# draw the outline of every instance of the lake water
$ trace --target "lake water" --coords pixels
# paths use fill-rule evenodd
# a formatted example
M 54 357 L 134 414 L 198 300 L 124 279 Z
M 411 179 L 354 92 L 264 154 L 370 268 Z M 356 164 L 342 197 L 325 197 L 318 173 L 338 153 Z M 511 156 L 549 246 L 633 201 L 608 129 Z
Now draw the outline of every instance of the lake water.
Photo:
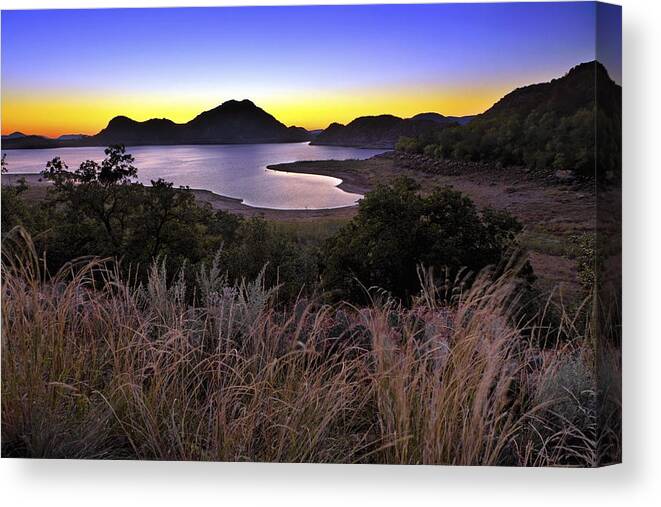
M 146 184 L 160 177 L 177 185 L 209 190 L 215 193 L 239 199 L 249 206 L 277 209 L 317 209 L 343 207 L 354 204 L 363 196 L 339 190 L 340 179 L 320 175 L 288 173 L 266 169 L 266 165 L 307 160 L 327 160 L 366 159 L 385 150 L 377 150 L 327 146 L 312 146 L 307 143 L 288 143 L 282 144 L 220 145 L 154 146 L 137 146 L 126 148 L 135 158 L 139 181 Z M 33 173 L 43 171 L 46 162 L 57 156 L 67 163 L 70 169 L 77 168 L 82 161 L 90 159 L 99 161 L 104 158 L 103 147 L 80 147 L 34 150 L 3 150 L 7 155 L 7 162 L 10 173 Z

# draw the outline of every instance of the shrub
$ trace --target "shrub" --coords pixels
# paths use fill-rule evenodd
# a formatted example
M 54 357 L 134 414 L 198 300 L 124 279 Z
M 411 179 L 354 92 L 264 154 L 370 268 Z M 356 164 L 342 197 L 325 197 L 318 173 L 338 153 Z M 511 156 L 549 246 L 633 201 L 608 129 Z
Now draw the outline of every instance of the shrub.
M 464 267 L 476 272 L 489 265 L 498 263 L 513 243 L 522 226 L 506 212 L 486 210 L 481 214 L 467 196 L 447 188 L 437 188 L 428 195 L 420 195 L 418 186 L 412 179 L 402 178 L 389 185 L 380 185 L 360 202 L 357 216 L 327 243 L 324 253 L 324 285 L 337 296 L 360 301 L 365 297 L 364 287 L 378 286 L 401 298 L 409 298 L 417 289 L 416 269 L 420 265 L 437 268 L 438 273 L 448 268 L 452 274 Z
M 596 236 L 590 233 L 586 233 L 581 235 L 575 235 L 570 238 L 570 249 L 569 254 L 577 261 L 577 277 L 580 284 L 585 293 L 592 293 L 596 282 L 596 264 L 597 260 L 596 251 Z
M 405 152 L 410 153 L 418 153 L 422 150 L 423 146 L 422 141 L 415 138 L 407 137 L 402 135 L 397 142 L 395 148 L 396 150 Z

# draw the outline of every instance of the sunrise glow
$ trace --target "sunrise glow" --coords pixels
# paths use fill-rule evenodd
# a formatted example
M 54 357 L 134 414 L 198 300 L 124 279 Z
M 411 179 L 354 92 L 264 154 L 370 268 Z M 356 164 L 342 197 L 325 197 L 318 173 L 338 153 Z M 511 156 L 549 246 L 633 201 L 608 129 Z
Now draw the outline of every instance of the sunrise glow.
M 74 133 L 95 134 L 113 117 L 122 114 L 138 120 L 166 117 L 181 123 L 227 100 L 248 98 L 286 124 L 321 130 L 333 122 L 346 123 L 359 116 L 386 113 L 406 117 L 431 110 L 446 115 L 478 114 L 515 87 L 559 76 L 578 63 L 595 59 L 595 34 L 587 28 L 594 17 L 593 3 L 557 3 L 553 4 L 494 4 L 241 8 L 69 10 L 55 11 L 4 11 L 2 15 L 2 134 L 18 131 L 51 136 Z M 621 70 L 617 61 L 608 68 L 618 82 Z M 608 55 L 599 56 L 608 65 Z

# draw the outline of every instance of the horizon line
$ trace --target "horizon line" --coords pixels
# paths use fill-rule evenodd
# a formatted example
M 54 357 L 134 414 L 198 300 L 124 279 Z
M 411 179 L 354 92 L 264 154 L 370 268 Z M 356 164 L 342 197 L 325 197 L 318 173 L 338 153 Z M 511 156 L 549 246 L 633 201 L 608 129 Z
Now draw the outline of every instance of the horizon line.
M 288 127 L 296 127 L 303 128 L 308 131 L 324 130 L 334 123 L 345 125 L 358 118 L 389 115 L 404 119 L 409 119 L 419 114 L 433 113 L 448 117 L 456 117 L 477 116 L 487 111 L 500 100 L 509 94 L 520 88 L 540 84 L 547 83 L 565 76 L 573 69 L 579 66 L 594 63 L 600 64 L 605 70 L 610 79 L 621 87 L 621 83 L 613 80 L 604 64 L 597 59 L 577 63 L 573 65 L 563 74 L 545 81 L 538 81 L 511 88 L 492 103 L 478 113 L 474 111 L 449 114 L 434 109 L 423 109 L 413 114 L 405 115 L 396 114 L 391 112 L 381 112 L 377 114 L 360 114 L 352 116 L 351 120 L 345 122 L 334 120 L 323 126 L 304 126 L 305 122 L 286 122 L 280 119 L 277 114 L 270 112 L 268 107 L 262 107 L 254 100 L 247 98 L 239 99 L 231 98 L 223 101 L 214 106 L 203 109 L 192 115 L 187 121 L 176 121 L 167 116 L 151 116 L 143 120 L 134 119 L 127 114 L 114 114 L 106 121 L 104 125 L 96 130 L 77 129 L 65 130 L 62 126 L 55 131 L 41 133 L 37 130 L 32 130 L 28 133 L 25 129 L 10 128 L 6 129 L 1 129 L 0 134 L 4 137 L 19 133 L 26 136 L 37 136 L 49 139 L 56 139 L 62 136 L 72 135 L 95 136 L 108 126 L 113 119 L 123 117 L 139 123 L 143 123 L 153 120 L 168 120 L 178 125 L 185 125 L 201 114 L 205 113 L 230 102 L 243 102 L 248 101 Z M 4 102 L 4 95 L 1 101 Z

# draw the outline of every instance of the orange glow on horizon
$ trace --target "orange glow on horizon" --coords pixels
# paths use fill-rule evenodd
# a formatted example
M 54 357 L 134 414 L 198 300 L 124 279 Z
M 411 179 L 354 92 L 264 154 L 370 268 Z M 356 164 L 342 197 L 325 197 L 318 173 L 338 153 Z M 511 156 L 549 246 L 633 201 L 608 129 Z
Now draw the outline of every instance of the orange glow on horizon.
M 403 87 L 372 91 L 312 92 L 271 95 L 265 94 L 261 97 L 247 97 L 286 125 L 302 126 L 310 130 L 326 128 L 332 122 L 347 123 L 360 116 L 390 114 L 406 118 L 422 112 L 437 112 L 444 115 L 459 116 L 481 113 L 514 88 L 515 84 L 483 87 L 447 88 L 429 86 Z M 114 116 L 124 115 L 139 121 L 155 118 L 168 118 L 176 122 L 185 123 L 203 111 L 210 109 L 231 98 L 242 99 L 246 97 L 221 97 L 217 99 L 207 96 L 172 97 L 167 95 L 131 96 L 116 95 L 100 98 L 82 94 L 47 94 L 13 93 L 7 89 L 2 95 L 2 135 L 17 131 L 54 137 L 64 134 L 97 134 Z

